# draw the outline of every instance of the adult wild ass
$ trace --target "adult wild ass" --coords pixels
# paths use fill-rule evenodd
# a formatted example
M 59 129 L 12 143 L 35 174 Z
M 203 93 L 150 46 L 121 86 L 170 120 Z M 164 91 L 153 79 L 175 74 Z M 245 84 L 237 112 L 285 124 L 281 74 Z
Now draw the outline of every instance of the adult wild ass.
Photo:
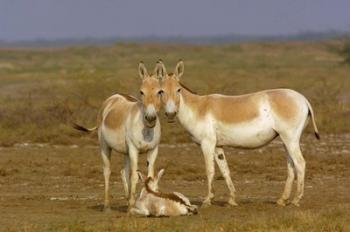
M 184 63 L 180 60 L 177 64 L 173 74 L 167 74 L 165 67 L 161 61 L 159 61 L 162 67 L 162 98 L 165 108 L 165 113 L 169 121 L 173 121 L 176 115 L 182 125 L 192 136 L 195 142 L 200 144 L 205 160 L 208 183 L 208 194 L 203 203 L 205 205 L 210 205 L 214 195 L 212 188 L 212 183 L 215 171 L 214 160 L 216 161 L 230 191 L 230 197 L 228 203 L 232 205 L 237 205 L 235 198 L 235 189 L 230 176 L 230 172 L 226 161 L 223 146 L 229 146 L 243 148 L 256 148 L 266 145 L 279 135 L 288 153 L 287 160 L 288 175 L 283 193 L 277 204 L 284 206 L 290 196 L 296 173 L 297 181 L 297 191 L 292 203 L 297 206 L 303 195 L 304 189 L 305 161 L 301 152 L 299 142 L 302 133 L 307 124 L 309 116 L 311 117 L 316 137 L 320 139 L 314 118 L 314 114 L 311 105 L 303 95 L 291 89 L 271 89 L 244 95 L 230 96 L 219 94 L 212 94 L 199 96 L 181 84 L 180 80 L 184 72 Z
M 158 152 L 158 146 L 160 141 L 161 131 L 160 123 L 157 114 L 160 107 L 160 103 L 161 89 L 159 81 L 156 75 L 149 75 L 142 61 L 139 65 L 139 72 L 142 82 L 140 89 L 141 101 L 131 96 L 123 94 L 116 94 L 108 98 L 103 104 L 98 114 L 96 127 L 89 129 L 75 124 L 74 128 L 87 132 L 98 131 L 98 135 L 103 163 L 103 168 L 105 183 L 105 191 L 104 210 L 110 210 L 109 191 L 109 182 L 111 171 L 110 167 L 111 151 L 114 150 L 125 155 L 125 172 L 127 183 L 124 187 L 125 193 L 128 198 L 129 210 L 135 203 L 135 196 L 136 186 L 138 179 L 138 157 L 140 153 L 147 153 L 148 176 L 154 176 L 154 165 Z M 158 65 L 154 70 L 157 72 Z
M 160 192 L 158 189 L 158 184 L 160 179 L 164 173 L 164 168 L 157 173 L 159 174 L 155 177 L 148 177 L 145 179 L 141 172 L 138 172 L 140 180 L 143 182 L 144 186 L 141 191 L 139 198 L 136 200 L 135 207 L 131 208 L 130 211 L 131 214 L 136 214 L 146 216 L 154 216 L 158 217 L 163 216 L 176 216 L 197 214 L 197 206 L 191 204 L 188 198 L 186 198 L 183 194 L 176 192 L 168 193 Z M 127 184 L 125 174 L 124 168 L 121 172 L 122 179 L 125 185 Z

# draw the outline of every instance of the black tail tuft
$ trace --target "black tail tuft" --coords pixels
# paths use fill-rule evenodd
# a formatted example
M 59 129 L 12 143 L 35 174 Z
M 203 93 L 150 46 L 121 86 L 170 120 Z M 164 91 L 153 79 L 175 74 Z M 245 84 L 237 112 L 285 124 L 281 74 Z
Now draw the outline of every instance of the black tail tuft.
M 315 132 L 315 136 L 319 141 L 321 139 L 319 133 L 317 132 Z
M 72 123 L 72 127 L 77 130 L 83 131 L 84 132 L 88 132 L 86 133 L 91 132 L 91 131 L 86 128 L 75 123 Z

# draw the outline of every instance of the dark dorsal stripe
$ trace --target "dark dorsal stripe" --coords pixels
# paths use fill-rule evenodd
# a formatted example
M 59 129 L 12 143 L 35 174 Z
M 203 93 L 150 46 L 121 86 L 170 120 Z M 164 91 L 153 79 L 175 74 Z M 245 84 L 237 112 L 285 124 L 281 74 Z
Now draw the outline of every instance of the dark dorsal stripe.
M 190 205 L 186 204 L 186 202 L 175 194 L 173 193 L 165 193 L 153 191 L 149 186 L 148 183 L 153 179 L 150 177 L 148 177 L 145 182 L 145 187 L 147 192 L 151 194 L 164 199 L 168 199 L 179 203 L 185 205 L 187 207 L 191 207 Z
M 120 93 L 118 94 L 122 96 L 127 100 L 133 102 L 138 102 L 138 99 L 132 96 L 127 94 Z
M 180 86 L 188 91 L 193 94 L 197 94 L 197 93 L 193 91 L 186 86 L 181 82 L 179 82 Z

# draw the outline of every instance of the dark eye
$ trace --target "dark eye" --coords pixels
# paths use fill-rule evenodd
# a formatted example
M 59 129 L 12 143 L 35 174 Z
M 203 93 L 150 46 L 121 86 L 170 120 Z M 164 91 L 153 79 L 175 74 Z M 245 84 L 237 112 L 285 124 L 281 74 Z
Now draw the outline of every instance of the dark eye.
M 181 92 L 181 88 L 180 87 L 177 91 L 177 93 L 180 93 Z
M 143 90 L 142 92 L 141 90 L 140 93 L 143 97 L 144 93 Z
M 161 91 L 158 91 L 158 95 L 163 95 L 164 91 L 163 90 L 159 90 Z

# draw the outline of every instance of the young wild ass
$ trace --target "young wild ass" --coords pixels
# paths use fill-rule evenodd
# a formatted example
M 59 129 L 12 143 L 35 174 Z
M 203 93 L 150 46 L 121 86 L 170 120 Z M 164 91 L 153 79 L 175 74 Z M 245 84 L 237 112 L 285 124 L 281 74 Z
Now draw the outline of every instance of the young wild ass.
M 158 191 L 158 184 L 160 179 L 164 173 L 164 169 L 161 169 L 156 177 L 149 177 L 145 179 L 141 172 L 138 172 L 140 178 L 144 185 L 141 191 L 139 198 L 136 200 L 135 207 L 131 208 L 130 211 L 131 214 L 136 214 L 146 216 L 154 216 L 158 217 L 163 216 L 176 216 L 197 214 L 197 206 L 191 204 L 188 198 L 187 198 L 182 194 L 177 192 L 169 193 L 165 193 Z M 126 185 L 125 169 L 121 170 L 121 174 L 124 184 Z
M 214 160 L 216 161 L 230 191 L 230 197 L 228 203 L 232 205 L 237 205 L 235 199 L 235 189 L 230 176 L 230 172 L 226 161 L 223 146 L 230 146 L 242 148 L 255 148 L 264 146 L 280 135 L 288 154 L 287 161 L 288 175 L 283 193 L 277 204 L 284 206 L 290 197 L 293 181 L 297 176 L 297 192 L 292 203 L 298 206 L 304 191 L 305 160 L 300 149 L 299 141 L 302 133 L 307 124 L 309 116 L 311 117 L 316 137 L 320 139 L 314 118 L 312 107 L 306 98 L 298 92 L 288 89 L 271 89 L 244 95 L 230 96 L 215 94 L 199 96 L 181 84 L 180 79 L 184 72 L 184 63 L 180 60 L 176 66 L 174 74 L 168 74 L 163 64 L 159 61 L 163 68 L 161 72 L 163 77 L 162 84 L 162 100 L 165 106 L 165 112 L 169 121 L 173 121 L 176 116 L 185 129 L 191 134 L 195 142 L 200 144 L 205 160 L 208 183 L 208 194 L 203 203 L 205 205 L 210 205 L 214 195 L 212 188 L 212 183 L 215 171 Z
M 108 98 L 103 104 L 99 112 L 97 119 L 97 126 L 90 129 L 75 125 L 76 129 L 88 132 L 98 130 L 98 135 L 103 163 L 103 168 L 105 183 L 105 191 L 104 210 L 110 210 L 109 191 L 109 182 L 111 171 L 110 167 L 111 151 L 114 150 L 125 155 L 125 172 L 127 183 L 124 187 L 125 193 L 128 198 L 129 210 L 135 203 L 135 196 L 136 186 L 138 179 L 138 155 L 141 153 L 147 153 L 148 176 L 154 176 L 154 165 L 158 152 L 158 146 L 160 141 L 161 129 L 159 120 L 157 114 L 160 107 L 160 103 L 161 89 L 159 81 L 156 75 L 149 75 L 143 63 L 139 63 L 139 74 L 142 80 L 140 89 L 141 101 L 131 96 L 122 94 L 116 94 Z M 158 65 L 155 70 L 157 72 Z

